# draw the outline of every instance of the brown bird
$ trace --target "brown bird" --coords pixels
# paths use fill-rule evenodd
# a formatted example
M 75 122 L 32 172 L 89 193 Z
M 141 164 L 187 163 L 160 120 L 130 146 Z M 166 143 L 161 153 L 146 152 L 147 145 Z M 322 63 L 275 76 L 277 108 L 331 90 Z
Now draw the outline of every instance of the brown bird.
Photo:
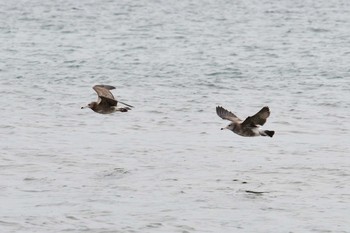
M 122 107 L 118 108 L 117 106 L 118 102 L 114 97 L 112 93 L 109 91 L 115 89 L 115 87 L 114 86 L 106 85 L 96 85 L 92 88 L 97 92 L 98 98 L 97 102 L 92 102 L 86 106 L 85 107 L 81 107 L 81 109 L 88 108 L 92 109 L 95 112 L 102 114 L 107 114 L 112 113 L 118 111 L 122 112 L 126 112 L 132 108 L 133 106 L 127 104 L 120 101 L 119 102 L 128 107 Z
M 223 119 L 233 122 L 224 128 L 221 128 L 221 130 L 226 129 L 230 130 L 237 134 L 241 136 L 247 137 L 260 136 L 266 136 L 273 137 L 274 131 L 267 130 L 263 130 L 259 127 L 264 125 L 266 121 L 270 114 L 269 107 L 265 106 L 259 112 L 252 116 L 248 117 L 243 121 L 236 116 L 236 115 L 220 106 L 217 106 L 216 109 L 217 115 Z

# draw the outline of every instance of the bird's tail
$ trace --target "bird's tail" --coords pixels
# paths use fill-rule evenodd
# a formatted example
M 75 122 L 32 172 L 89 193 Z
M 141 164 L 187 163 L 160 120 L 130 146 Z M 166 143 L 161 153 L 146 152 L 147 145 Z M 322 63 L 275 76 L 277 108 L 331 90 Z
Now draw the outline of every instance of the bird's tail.
M 260 131 L 260 135 L 262 136 L 266 136 L 273 137 L 273 136 L 275 132 L 276 131 L 262 130 L 264 131 Z
M 131 108 L 127 107 L 121 107 L 123 108 L 118 108 L 118 111 L 123 112 L 128 112 L 126 111 L 131 110 Z

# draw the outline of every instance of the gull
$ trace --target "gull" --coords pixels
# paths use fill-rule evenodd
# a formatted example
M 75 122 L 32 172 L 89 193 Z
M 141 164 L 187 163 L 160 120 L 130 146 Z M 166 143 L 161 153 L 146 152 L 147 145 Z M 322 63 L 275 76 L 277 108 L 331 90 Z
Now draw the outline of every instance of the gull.
M 107 114 L 119 111 L 122 112 L 126 112 L 132 108 L 133 106 L 127 104 L 120 101 L 119 102 L 120 103 L 126 106 L 127 107 L 117 107 L 118 102 L 114 97 L 112 93 L 109 91 L 115 89 L 115 87 L 114 86 L 106 85 L 96 85 L 92 87 L 96 92 L 98 96 L 98 98 L 97 102 L 92 102 L 87 105 L 88 106 L 82 107 L 81 108 L 81 109 L 88 108 L 92 109 L 95 112 L 102 114 Z
M 273 137 L 275 131 L 265 130 L 261 129 L 260 126 L 263 126 L 270 114 L 269 107 L 265 106 L 259 112 L 252 116 L 249 116 L 243 121 L 236 116 L 236 115 L 231 112 L 220 106 L 216 106 L 216 111 L 217 115 L 223 119 L 231 121 L 229 125 L 224 128 L 221 128 L 221 130 L 226 129 L 230 130 L 237 134 L 241 136 L 247 137 L 260 136 L 266 136 Z

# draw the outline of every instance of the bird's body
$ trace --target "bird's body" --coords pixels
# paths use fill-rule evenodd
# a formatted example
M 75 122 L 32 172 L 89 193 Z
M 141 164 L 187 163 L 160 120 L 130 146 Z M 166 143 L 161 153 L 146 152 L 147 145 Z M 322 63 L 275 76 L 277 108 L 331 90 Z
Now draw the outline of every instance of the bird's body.
M 267 106 L 263 107 L 259 112 L 252 116 L 247 117 L 244 121 L 243 121 L 236 116 L 236 115 L 220 106 L 219 105 L 216 109 L 217 115 L 223 119 L 231 121 L 231 123 L 226 127 L 220 129 L 228 129 L 241 136 L 247 137 L 260 136 L 266 136 L 273 137 L 274 133 L 274 131 L 266 130 L 261 129 L 260 126 L 264 125 L 266 121 L 270 114 L 270 110 Z
M 80 108 L 89 108 L 93 110 L 95 112 L 102 114 L 109 114 L 118 111 L 122 112 L 126 112 L 132 108 L 133 106 L 127 104 L 120 101 L 118 101 L 127 107 L 117 107 L 118 102 L 114 97 L 110 90 L 115 89 L 115 87 L 107 85 L 96 85 L 92 88 L 97 92 L 98 98 L 97 102 L 92 102 L 86 106 Z

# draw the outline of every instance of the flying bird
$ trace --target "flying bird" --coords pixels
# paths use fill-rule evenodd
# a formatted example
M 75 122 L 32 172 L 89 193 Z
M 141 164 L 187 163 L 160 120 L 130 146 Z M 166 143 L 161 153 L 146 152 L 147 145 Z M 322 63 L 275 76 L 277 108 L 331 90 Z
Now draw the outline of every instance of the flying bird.
M 87 105 L 88 106 L 82 107 L 81 108 L 81 109 L 88 108 L 92 109 L 95 112 L 102 114 L 107 114 L 119 111 L 122 112 L 126 112 L 132 108 L 134 107 L 132 106 L 127 104 L 116 100 L 113 95 L 110 91 L 111 90 L 115 89 L 115 87 L 114 86 L 106 85 L 96 85 L 92 87 L 96 92 L 98 96 L 98 98 L 97 102 L 92 102 Z M 117 107 L 118 102 L 126 106 L 127 107 Z
M 229 125 L 224 128 L 221 128 L 221 130 L 226 129 L 230 130 L 237 134 L 241 136 L 247 137 L 260 136 L 266 136 L 273 137 L 275 131 L 265 130 L 261 129 L 260 126 L 263 126 L 270 114 L 269 107 L 265 106 L 259 112 L 252 116 L 249 116 L 243 121 L 236 116 L 236 115 L 231 112 L 220 106 L 216 106 L 216 111 L 217 115 L 223 119 L 231 121 Z

